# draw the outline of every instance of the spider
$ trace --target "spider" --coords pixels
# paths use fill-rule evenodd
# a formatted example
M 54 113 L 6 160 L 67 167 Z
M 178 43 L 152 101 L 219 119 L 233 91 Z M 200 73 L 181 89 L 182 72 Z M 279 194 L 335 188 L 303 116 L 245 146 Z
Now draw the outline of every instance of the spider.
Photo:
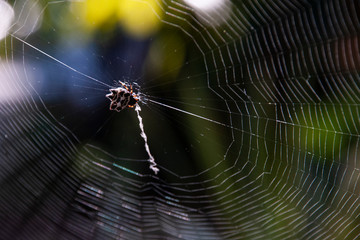
M 133 90 L 133 86 L 131 84 L 124 82 L 119 81 L 122 86 L 122 87 L 115 88 L 113 89 L 109 89 L 110 93 L 105 96 L 110 99 L 111 103 L 110 104 L 110 110 L 114 110 L 118 112 L 119 112 L 127 107 L 132 108 L 136 105 L 140 98 Z

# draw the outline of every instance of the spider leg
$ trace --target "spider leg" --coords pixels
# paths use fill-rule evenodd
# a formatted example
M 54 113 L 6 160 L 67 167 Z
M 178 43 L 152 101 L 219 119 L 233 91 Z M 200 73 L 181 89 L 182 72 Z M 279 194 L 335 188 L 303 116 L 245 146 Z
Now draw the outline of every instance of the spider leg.
M 120 82 L 124 88 L 128 91 L 129 91 L 129 90 L 125 83 L 124 83 L 120 81 Z

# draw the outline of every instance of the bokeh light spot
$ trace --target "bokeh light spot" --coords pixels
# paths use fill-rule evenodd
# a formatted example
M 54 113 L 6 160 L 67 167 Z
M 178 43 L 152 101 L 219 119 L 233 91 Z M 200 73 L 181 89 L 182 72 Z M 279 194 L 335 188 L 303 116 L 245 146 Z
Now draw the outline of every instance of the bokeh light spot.
M 87 0 L 86 3 L 84 11 L 86 11 L 86 15 L 85 15 L 87 23 L 87 27 L 91 29 L 92 28 L 96 28 L 103 24 L 106 21 L 112 16 L 116 14 L 116 9 L 117 1 L 113 0 L 102 0 L 100 4 L 98 0 Z
M 140 1 L 132 1 L 127 0 L 125 1 L 119 1 L 118 8 L 118 16 L 121 24 L 128 34 L 138 38 L 145 38 L 152 34 L 159 28 L 160 24 L 161 13 L 160 8 L 156 1 L 152 0 Z

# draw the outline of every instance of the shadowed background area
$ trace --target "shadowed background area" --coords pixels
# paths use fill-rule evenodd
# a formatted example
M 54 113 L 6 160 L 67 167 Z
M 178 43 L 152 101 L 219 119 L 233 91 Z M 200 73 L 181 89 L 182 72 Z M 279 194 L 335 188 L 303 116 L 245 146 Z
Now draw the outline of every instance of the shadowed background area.
M 210 0 L 206 1 L 112 0 L 56 1 L 34 0 L 12 1 L 0 0 L 0 239 L 358 239 L 360 231 L 360 162 L 359 155 L 360 103 L 359 2 L 352 0 L 305 1 L 301 0 L 251 1 Z M 140 114 L 149 147 L 147 151 L 134 107 L 118 112 L 109 110 L 110 102 L 105 96 L 111 88 L 123 87 L 118 81 L 130 83 L 138 91 Z M 149 168 L 150 151 L 160 171 L 156 174 Z

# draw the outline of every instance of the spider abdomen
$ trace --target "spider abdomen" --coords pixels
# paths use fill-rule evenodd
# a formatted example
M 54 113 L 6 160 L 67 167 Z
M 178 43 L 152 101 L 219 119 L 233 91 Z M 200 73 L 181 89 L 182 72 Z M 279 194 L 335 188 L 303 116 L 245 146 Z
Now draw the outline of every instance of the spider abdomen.
M 127 84 L 120 82 L 123 86 L 124 87 L 120 87 L 113 89 L 108 90 L 112 93 L 106 95 L 106 97 L 110 99 L 111 101 L 110 106 L 110 110 L 114 110 L 119 112 L 127 107 L 133 108 L 139 99 L 137 95 L 133 92 L 132 87 L 133 86 L 129 85 L 129 88 Z

